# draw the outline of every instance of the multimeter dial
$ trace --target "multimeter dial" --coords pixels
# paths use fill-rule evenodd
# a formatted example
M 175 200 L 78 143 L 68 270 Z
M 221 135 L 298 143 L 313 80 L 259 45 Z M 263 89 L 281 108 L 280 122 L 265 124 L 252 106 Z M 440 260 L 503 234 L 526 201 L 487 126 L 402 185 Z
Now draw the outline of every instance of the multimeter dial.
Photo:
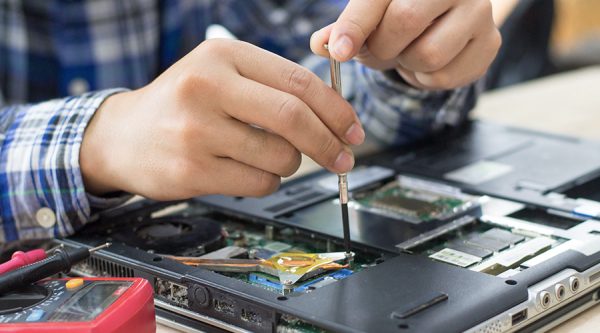
M 93 320 L 122 295 L 133 283 L 126 281 L 91 281 L 80 279 L 72 279 L 70 280 L 51 280 L 41 281 L 25 290 L 5 295 L 0 299 L 3 311 L 0 312 L 0 323 L 37 322 L 79 322 Z
M 48 298 L 51 294 L 50 290 L 40 285 L 30 285 L 18 291 L 6 294 L 0 296 L 0 314 L 5 314 L 12 313 L 26 309 L 39 304 Z

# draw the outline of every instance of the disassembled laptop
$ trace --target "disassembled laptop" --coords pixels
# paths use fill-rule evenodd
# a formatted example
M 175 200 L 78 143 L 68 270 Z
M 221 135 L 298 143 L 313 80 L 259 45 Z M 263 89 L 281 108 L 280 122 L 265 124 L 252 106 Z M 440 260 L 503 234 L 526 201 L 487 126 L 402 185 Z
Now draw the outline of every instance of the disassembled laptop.
M 438 142 L 425 143 L 406 150 L 385 152 L 358 161 L 358 167 L 347 175 L 350 197 L 348 208 L 355 257 L 348 262 L 344 252 L 336 175 L 320 172 L 284 184 L 278 192 L 264 198 L 203 197 L 182 202 L 165 203 L 142 201 L 104 213 L 75 237 L 59 241 L 67 246 L 83 244 L 91 246 L 110 240 L 114 245 L 75 267 L 72 273 L 85 276 L 137 276 L 149 279 L 155 288 L 157 312 L 162 323 L 186 330 L 277 332 L 407 332 L 464 331 L 497 332 L 545 329 L 598 302 L 600 291 L 600 220 L 600 185 L 600 145 L 476 122 L 459 134 L 449 133 Z

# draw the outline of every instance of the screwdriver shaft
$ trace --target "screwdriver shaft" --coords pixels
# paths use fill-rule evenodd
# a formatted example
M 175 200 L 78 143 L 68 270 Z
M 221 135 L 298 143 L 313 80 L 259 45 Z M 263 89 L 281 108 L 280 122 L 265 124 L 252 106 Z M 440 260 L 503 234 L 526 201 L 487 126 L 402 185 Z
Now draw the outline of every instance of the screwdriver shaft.
M 349 225 L 348 206 L 348 192 L 347 175 L 344 173 L 338 175 L 339 185 L 339 193 L 341 208 L 343 228 L 344 244 L 345 252 L 350 255 L 351 249 L 351 245 Z
M 331 85 L 332 87 L 339 95 L 343 96 L 342 92 L 341 75 L 341 69 L 340 62 L 330 57 L 330 67 Z
M 345 251 L 349 258 L 351 253 L 351 246 L 349 222 L 348 209 L 347 202 L 348 204 L 348 186 L 346 173 L 338 174 L 339 195 L 341 208 L 343 229 L 344 245 Z M 331 57 L 330 58 L 330 65 L 331 87 L 341 96 L 343 96 L 342 91 L 340 62 Z M 327 50 L 329 45 L 324 45 Z

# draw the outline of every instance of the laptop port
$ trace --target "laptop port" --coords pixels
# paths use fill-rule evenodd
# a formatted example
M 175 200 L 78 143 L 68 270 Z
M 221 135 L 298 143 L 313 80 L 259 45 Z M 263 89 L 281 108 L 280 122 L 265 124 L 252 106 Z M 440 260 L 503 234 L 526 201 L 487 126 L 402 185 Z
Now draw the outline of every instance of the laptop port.
M 565 294 L 565 289 L 564 285 L 560 284 L 556 284 L 558 285 L 555 285 L 555 295 L 557 299 L 557 300 L 561 301 L 564 298 Z
M 512 319 L 511 322 L 512 326 L 514 326 L 518 324 L 527 319 L 528 315 L 528 311 L 529 310 L 525 309 L 521 311 L 512 315 Z
M 571 278 L 570 276 L 569 282 L 570 290 L 574 293 L 575 293 L 579 290 L 580 286 L 580 283 L 578 278 L 573 276 Z
M 543 308 L 547 308 L 550 304 L 551 302 L 551 298 L 550 293 L 549 293 L 546 291 L 542 291 L 539 295 L 540 303 Z

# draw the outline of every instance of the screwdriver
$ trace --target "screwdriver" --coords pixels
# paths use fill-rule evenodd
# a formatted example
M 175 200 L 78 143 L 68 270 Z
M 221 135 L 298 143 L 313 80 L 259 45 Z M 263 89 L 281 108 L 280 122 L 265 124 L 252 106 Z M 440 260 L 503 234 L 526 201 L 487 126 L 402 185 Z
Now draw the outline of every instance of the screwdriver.
M 55 250 L 53 254 L 47 258 L 6 273 L 0 276 L 0 294 L 18 289 L 40 280 L 61 272 L 67 272 L 75 264 L 89 257 L 91 253 L 107 247 L 112 243 L 107 243 L 93 248 L 79 248 L 67 251 L 66 249 L 59 248 Z
M 338 178 L 339 198 L 341 207 L 343 230 L 344 245 L 346 257 L 348 262 L 353 261 L 353 254 L 351 251 L 351 247 L 350 232 L 348 210 L 348 192 L 347 173 L 339 173 Z M 330 65 L 331 87 L 342 97 L 342 92 L 340 62 L 329 56 Z M 328 43 L 323 46 L 328 50 Z

